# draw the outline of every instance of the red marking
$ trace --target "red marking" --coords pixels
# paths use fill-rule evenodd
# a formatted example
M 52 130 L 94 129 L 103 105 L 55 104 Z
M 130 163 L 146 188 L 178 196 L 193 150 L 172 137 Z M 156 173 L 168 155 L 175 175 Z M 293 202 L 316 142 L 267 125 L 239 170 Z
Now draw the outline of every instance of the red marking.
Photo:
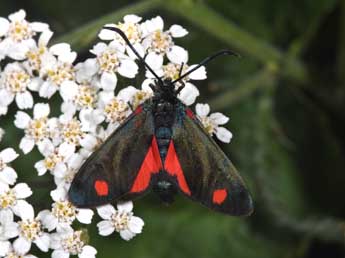
M 195 115 L 190 108 L 187 108 L 186 111 L 186 115 L 191 118 L 194 119 L 195 117 Z
M 159 172 L 162 168 L 162 162 L 160 156 L 156 138 L 157 137 L 153 136 L 151 146 L 148 151 L 143 162 L 136 178 L 131 188 L 130 192 L 141 192 L 145 190 L 148 186 L 150 182 L 151 176 L 151 175 Z
M 221 204 L 224 202 L 227 196 L 227 192 L 226 189 L 218 189 L 213 192 L 213 203 L 220 205 Z
M 143 109 L 141 105 L 139 106 L 135 109 L 134 114 L 136 114 L 136 115 L 142 112 Z
M 98 196 L 107 196 L 108 194 L 108 185 L 106 181 L 100 180 L 96 180 L 94 184 L 94 187 L 96 191 Z
M 171 139 L 169 146 L 164 166 L 166 171 L 171 175 L 177 177 L 177 181 L 180 188 L 185 194 L 190 195 L 191 195 L 191 192 L 188 186 L 186 181 L 178 158 L 175 149 L 174 145 L 172 140 Z

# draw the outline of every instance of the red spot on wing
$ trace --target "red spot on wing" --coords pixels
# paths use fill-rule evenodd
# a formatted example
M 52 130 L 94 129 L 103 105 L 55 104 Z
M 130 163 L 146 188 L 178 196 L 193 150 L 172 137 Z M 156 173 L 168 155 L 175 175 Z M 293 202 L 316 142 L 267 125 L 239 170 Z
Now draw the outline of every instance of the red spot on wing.
M 98 196 L 107 196 L 108 194 L 108 185 L 106 181 L 102 180 L 96 180 L 94 184 L 94 187 Z
M 212 200 L 214 204 L 218 204 L 218 205 L 222 204 L 225 200 L 227 196 L 227 190 L 225 189 L 218 189 L 213 192 L 213 198 Z
M 187 108 L 186 111 L 186 115 L 191 118 L 194 119 L 195 117 L 195 115 L 190 108 Z
M 141 166 L 136 178 L 135 179 L 130 191 L 131 193 L 144 191 L 148 186 L 150 182 L 151 176 L 151 175 L 159 172 L 162 168 L 162 162 L 160 156 L 156 138 L 157 137 L 153 136 L 152 142 L 150 147 Z
M 172 140 L 171 139 L 169 146 L 164 166 L 165 169 L 168 173 L 169 174 L 173 176 L 176 176 L 178 184 L 180 188 L 185 194 L 190 195 L 191 195 L 191 192 L 185 179 L 183 171 L 176 153 L 174 145 Z
M 135 109 L 134 114 L 136 114 L 136 115 L 142 112 L 143 109 L 141 105 L 139 106 Z

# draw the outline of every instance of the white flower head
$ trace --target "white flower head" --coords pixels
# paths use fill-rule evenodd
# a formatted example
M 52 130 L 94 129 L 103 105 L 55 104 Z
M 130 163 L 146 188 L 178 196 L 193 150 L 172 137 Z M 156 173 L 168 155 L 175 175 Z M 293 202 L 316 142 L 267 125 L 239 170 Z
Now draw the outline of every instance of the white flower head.
M 67 189 L 60 187 L 59 186 L 56 190 L 52 191 L 51 195 L 54 201 L 51 211 L 45 210 L 41 212 L 41 219 L 44 226 L 50 231 L 55 229 L 62 230 L 68 228 L 72 224 L 74 220 L 77 220 L 81 223 L 86 224 L 90 224 L 92 220 L 94 213 L 91 209 L 84 209 L 75 207 L 69 200 L 68 202 L 67 193 Z
M 124 16 L 123 22 L 119 22 L 118 24 L 108 24 L 104 26 L 109 27 L 114 27 L 118 28 L 123 31 L 133 46 L 140 56 L 144 56 L 145 51 L 141 43 L 142 39 L 142 30 L 139 22 L 143 19 L 136 15 L 131 14 Z M 103 40 L 112 40 L 120 43 L 125 47 L 128 54 L 131 58 L 135 59 L 137 58 L 133 51 L 128 47 L 126 43 L 119 35 L 119 34 L 109 29 L 102 29 L 98 36 Z
M 232 137 L 232 133 L 225 128 L 218 125 L 223 125 L 227 123 L 230 119 L 221 113 L 217 112 L 218 113 L 213 113 L 209 115 L 210 111 L 210 108 L 208 104 L 197 104 L 196 107 L 196 113 L 199 119 L 203 125 L 205 129 L 210 135 L 215 134 L 219 140 L 223 142 L 228 143 L 230 142 Z
M 19 216 L 25 211 L 28 206 L 30 206 L 25 199 L 30 196 L 32 195 L 32 191 L 26 183 L 20 183 L 18 184 L 17 184 L 12 188 L 5 184 L 0 184 L 0 210 L 9 210 L 18 216 Z
M 11 104 L 14 99 L 19 109 L 27 109 L 33 107 L 33 98 L 29 90 L 30 86 L 32 82 L 30 74 L 25 71 L 24 67 L 20 64 L 15 62 L 16 63 L 11 63 L 6 66 L 4 70 L 1 74 L 0 89 L 0 106 L 5 107 Z
M 164 24 L 163 19 L 159 16 L 154 18 L 146 21 L 141 25 L 143 33 L 144 40 L 143 41 L 143 45 L 148 54 L 145 60 L 154 70 L 158 70 L 163 64 L 163 57 L 166 55 L 170 61 L 177 64 L 186 63 L 188 59 L 188 52 L 183 48 L 177 45 L 173 42 L 173 38 L 177 38 L 182 37 L 189 33 L 180 25 L 172 25 L 168 31 L 164 31 Z
M 2 43 L 5 49 L 6 55 L 14 59 L 19 60 L 25 59 L 26 54 L 33 42 L 33 38 L 36 34 L 44 31 L 49 29 L 49 26 L 47 24 L 39 22 L 29 22 L 24 18 L 26 18 L 26 14 L 24 10 L 20 10 L 10 15 L 8 20 L 4 18 L 0 18 L 0 38 L 1 36 L 5 37 Z
M 88 239 L 87 232 L 80 230 L 75 231 L 71 228 L 67 228 L 63 230 L 58 230 L 57 233 L 53 233 L 51 236 L 51 247 L 54 251 L 52 253 L 52 258 L 67 258 L 71 255 L 78 255 L 79 258 L 94 258 L 98 251 L 93 247 L 87 244 Z
M 133 209 L 133 202 L 126 202 L 124 203 L 119 203 L 117 206 L 117 211 L 112 205 L 108 205 L 102 206 L 97 208 L 98 213 L 103 220 L 97 224 L 98 230 L 99 230 L 99 234 L 103 236 L 107 236 L 111 234 L 115 231 L 119 233 L 122 238 L 127 241 L 131 239 L 137 234 L 141 233 L 144 223 L 142 219 L 133 215 L 132 209 Z
M 47 119 L 50 112 L 50 108 L 48 104 L 38 103 L 34 105 L 33 115 L 33 119 L 27 114 L 21 111 L 18 111 L 15 116 L 15 120 L 14 123 L 17 128 L 24 129 L 25 135 L 22 139 L 19 146 L 22 151 L 26 154 L 30 152 L 36 144 L 38 144 L 44 140 L 49 138 L 54 132 L 53 120 Z
M 96 44 L 91 51 L 96 56 L 97 64 L 99 69 L 100 79 L 100 84 L 102 88 L 106 91 L 113 91 L 117 84 L 118 79 L 116 74 L 119 73 L 121 76 L 129 78 L 134 78 L 138 72 L 138 67 L 134 60 L 128 56 L 124 53 L 125 49 L 121 44 L 116 41 L 113 41 L 108 45 L 102 42 Z
M 44 227 L 41 220 L 41 212 L 34 218 L 34 208 L 30 205 L 25 207 L 27 208 L 20 213 L 21 220 L 17 222 L 19 226 L 19 236 L 13 243 L 13 248 L 17 253 L 22 255 L 26 254 L 30 249 L 33 242 L 41 251 L 46 252 L 49 250 L 50 241 L 50 237 L 48 233 L 44 232 Z

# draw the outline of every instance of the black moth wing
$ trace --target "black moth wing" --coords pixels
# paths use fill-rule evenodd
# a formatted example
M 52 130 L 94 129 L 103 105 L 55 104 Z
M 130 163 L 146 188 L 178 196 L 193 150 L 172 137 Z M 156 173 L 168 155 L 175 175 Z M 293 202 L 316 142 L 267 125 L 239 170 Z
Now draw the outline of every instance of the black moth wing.
M 140 106 L 128 117 L 126 121 L 115 130 L 106 140 L 84 163 L 76 174 L 69 190 L 69 200 L 78 207 L 92 207 L 106 204 L 114 200 L 118 200 L 125 195 L 131 199 L 143 193 L 129 193 L 135 179 L 151 143 L 154 132 L 154 123 L 150 103 L 145 103 Z
M 186 196 L 204 205 L 213 210 L 224 213 L 229 215 L 244 216 L 250 215 L 253 210 L 253 206 L 251 197 L 245 186 L 244 182 L 231 162 L 225 154 L 204 128 L 198 119 L 189 108 L 180 103 L 179 111 L 177 112 L 176 119 L 172 130 L 173 134 L 172 138 L 181 167 L 191 194 L 189 195 L 182 191 L 179 191 Z

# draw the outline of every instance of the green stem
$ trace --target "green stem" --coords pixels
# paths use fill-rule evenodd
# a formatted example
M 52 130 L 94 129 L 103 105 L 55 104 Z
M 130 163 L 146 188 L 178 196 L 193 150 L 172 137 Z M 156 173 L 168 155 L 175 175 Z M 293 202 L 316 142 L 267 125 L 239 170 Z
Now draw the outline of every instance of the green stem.
M 214 98 L 210 101 L 210 105 L 212 109 L 219 110 L 223 109 L 235 104 L 254 92 L 261 87 L 270 87 L 274 85 L 275 77 L 274 72 L 270 69 L 263 69 L 253 76 L 248 79 L 246 79 L 237 86 L 236 89 L 231 89 L 222 93 L 222 94 Z
M 307 73 L 305 68 L 299 60 L 295 58 L 291 58 L 271 45 L 243 30 L 233 23 L 212 10 L 206 5 L 202 3 L 195 4 L 191 1 L 182 0 L 178 1 L 174 0 L 165 0 L 161 6 L 169 12 L 179 15 L 188 20 L 217 38 L 245 53 L 254 57 L 263 63 L 276 66 L 281 67 L 280 72 L 285 75 L 303 83 L 307 82 Z M 206 19 L 202 17 L 208 17 Z
M 66 42 L 71 44 L 74 50 L 78 51 L 89 46 L 90 43 L 96 38 L 98 33 L 102 27 L 104 25 L 108 23 L 112 23 L 120 21 L 126 14 L 134 13 L 137 14 L 144 13 L 149 10 L 154 9 L 157 5 L 158 0 L 143 0 L 143 1 L 133 4 L 117 10 L 109 14 L 90 22 L 85 25 L 66 34 L 60 37 L 55 40 L 56 43 L 61 42 Z

